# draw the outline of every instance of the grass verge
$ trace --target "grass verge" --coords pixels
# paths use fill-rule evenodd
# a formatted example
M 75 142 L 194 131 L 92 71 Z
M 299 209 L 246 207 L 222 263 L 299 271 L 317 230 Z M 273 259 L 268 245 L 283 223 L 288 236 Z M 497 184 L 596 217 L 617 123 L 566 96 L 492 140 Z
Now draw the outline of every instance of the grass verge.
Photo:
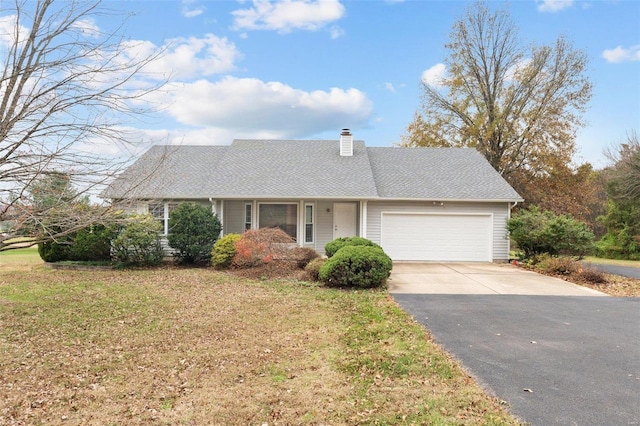
M 587 262 L 597 264 L 605 264 L 623 266 L 631 267 L 640 268 L 640 261 L 628 260 L 609 259 L 601 258 L 593 256 L 587 256 L 583 259 Z
M 0 270 L 0 424 L 270 424 L 518 424 L 495 398 L 486 395 L 452 358 L 432 342 L 426 330 L 401 311 L 385 291 L 356 292 L 327 289 L 296 281 L 267 280 L 259 282 L 205 269 L 168 269 L 125 271 L 60 271 L 35 267 L 28 270 Z

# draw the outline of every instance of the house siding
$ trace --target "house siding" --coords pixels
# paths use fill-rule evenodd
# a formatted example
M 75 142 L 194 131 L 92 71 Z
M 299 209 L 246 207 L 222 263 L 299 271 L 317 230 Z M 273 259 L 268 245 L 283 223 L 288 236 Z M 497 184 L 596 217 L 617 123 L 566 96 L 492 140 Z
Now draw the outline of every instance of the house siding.
M 493 237 L 492 256 L 494 262 L 506 262 L 509 257 L 509 240 L 507 236 L 506 224 L 509 214 L 509 203 L 476 203 L 454 202 L 445 202 L 443 206 L 435 205 L 431 202 L 375 202 L 369 201 L 367 206 L 366 231 L 367 238 L 378 244 L 381 242 L 381 227 L 382 213 L 386 211 L 414 213 L 457 214 L 492 214 L 493 220 Z

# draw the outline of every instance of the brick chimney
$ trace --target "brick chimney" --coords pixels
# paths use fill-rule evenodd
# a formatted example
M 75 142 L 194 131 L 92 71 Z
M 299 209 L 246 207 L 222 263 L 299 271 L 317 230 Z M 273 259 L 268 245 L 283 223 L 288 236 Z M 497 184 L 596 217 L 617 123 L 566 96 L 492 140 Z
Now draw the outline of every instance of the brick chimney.
M 340 137 L 340 156 L 353 156 L 353 137 L 349 129 L 342 129 Z

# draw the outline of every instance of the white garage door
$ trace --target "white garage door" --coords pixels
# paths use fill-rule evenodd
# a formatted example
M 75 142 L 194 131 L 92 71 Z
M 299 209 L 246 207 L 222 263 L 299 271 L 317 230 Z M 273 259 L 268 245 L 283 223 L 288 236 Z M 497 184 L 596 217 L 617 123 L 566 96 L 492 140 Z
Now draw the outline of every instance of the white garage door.
M 382 213 L 381 244 L 386 253 L 394 260 L 445 261 L 492 261 L 492 215 L 439 214 Z

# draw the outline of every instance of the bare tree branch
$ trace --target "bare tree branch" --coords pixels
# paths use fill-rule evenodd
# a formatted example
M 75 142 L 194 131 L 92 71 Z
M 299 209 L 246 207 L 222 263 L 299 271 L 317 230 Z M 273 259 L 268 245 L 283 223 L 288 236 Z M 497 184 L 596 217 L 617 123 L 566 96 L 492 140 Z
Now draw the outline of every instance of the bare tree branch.
M 78 190 L 77 197 L 98 193 L 131 159 L 127 157 L 114 157 L 112 151 L 124 151 L 135 142 L 126 130 L 128 121 L 145 115 L 151 110 L 143 98 L 165 83 L 145 75 L 144 69 L 161 55 L 162 51 L 138 55 L 122 32 L 128 17 L 105 8 L 97 1 L 15 0 L 12 7 L 3 7 L 0 13 L 5 22 L 12 22 L 12 31 L 0 35 L 0 230 L 0 250 L 9 248 L 12 237 L 26 233 L 24 225 L 29 222 L 28 236 L 39 242 L 56 238 L 55 226 L 41 218 L 54 211 L 72 212 L 68 208 L 76 200 L 63 200 L 44 211 L 34 204 L 30 188 L 42 177 L 54 172 L 65 173 Z M 121 16 L 121 25 L 114 29 L 103 31 L 95 25 L 94 20 L 108 16 Z M 92 214 L 81 220 L 75 218 L 73 228 L 87 225 L 100 218 Z M 102 151 L 107 147 L 111 147 L 111 153 Z
M 549 158 L 569 164 L 575 151 L 575 133 L 577 128 L 583 125 L 581 118 L 591 96 L 591 84 L 585 75 L 587 58 L 583 52 L 574 49 L 566 39 L 561 36 L 553 46 L 543 46 L 526 49 L 519 38 L 517 28 L 507 10 L 491 11 L 483 2 L 478 2 L 469 8 L 465 16 L 454 24 L 447 47 L 449 55 L 445 62 L 447 74 L 438 85 L 423 84 L 422 113 L 418 113 L 402 138 L 402 144 L 406 146 L 464 146 L 477 148 L 487 159 L 516 189 L 521 190 L 514 179 L 548 172 Z

